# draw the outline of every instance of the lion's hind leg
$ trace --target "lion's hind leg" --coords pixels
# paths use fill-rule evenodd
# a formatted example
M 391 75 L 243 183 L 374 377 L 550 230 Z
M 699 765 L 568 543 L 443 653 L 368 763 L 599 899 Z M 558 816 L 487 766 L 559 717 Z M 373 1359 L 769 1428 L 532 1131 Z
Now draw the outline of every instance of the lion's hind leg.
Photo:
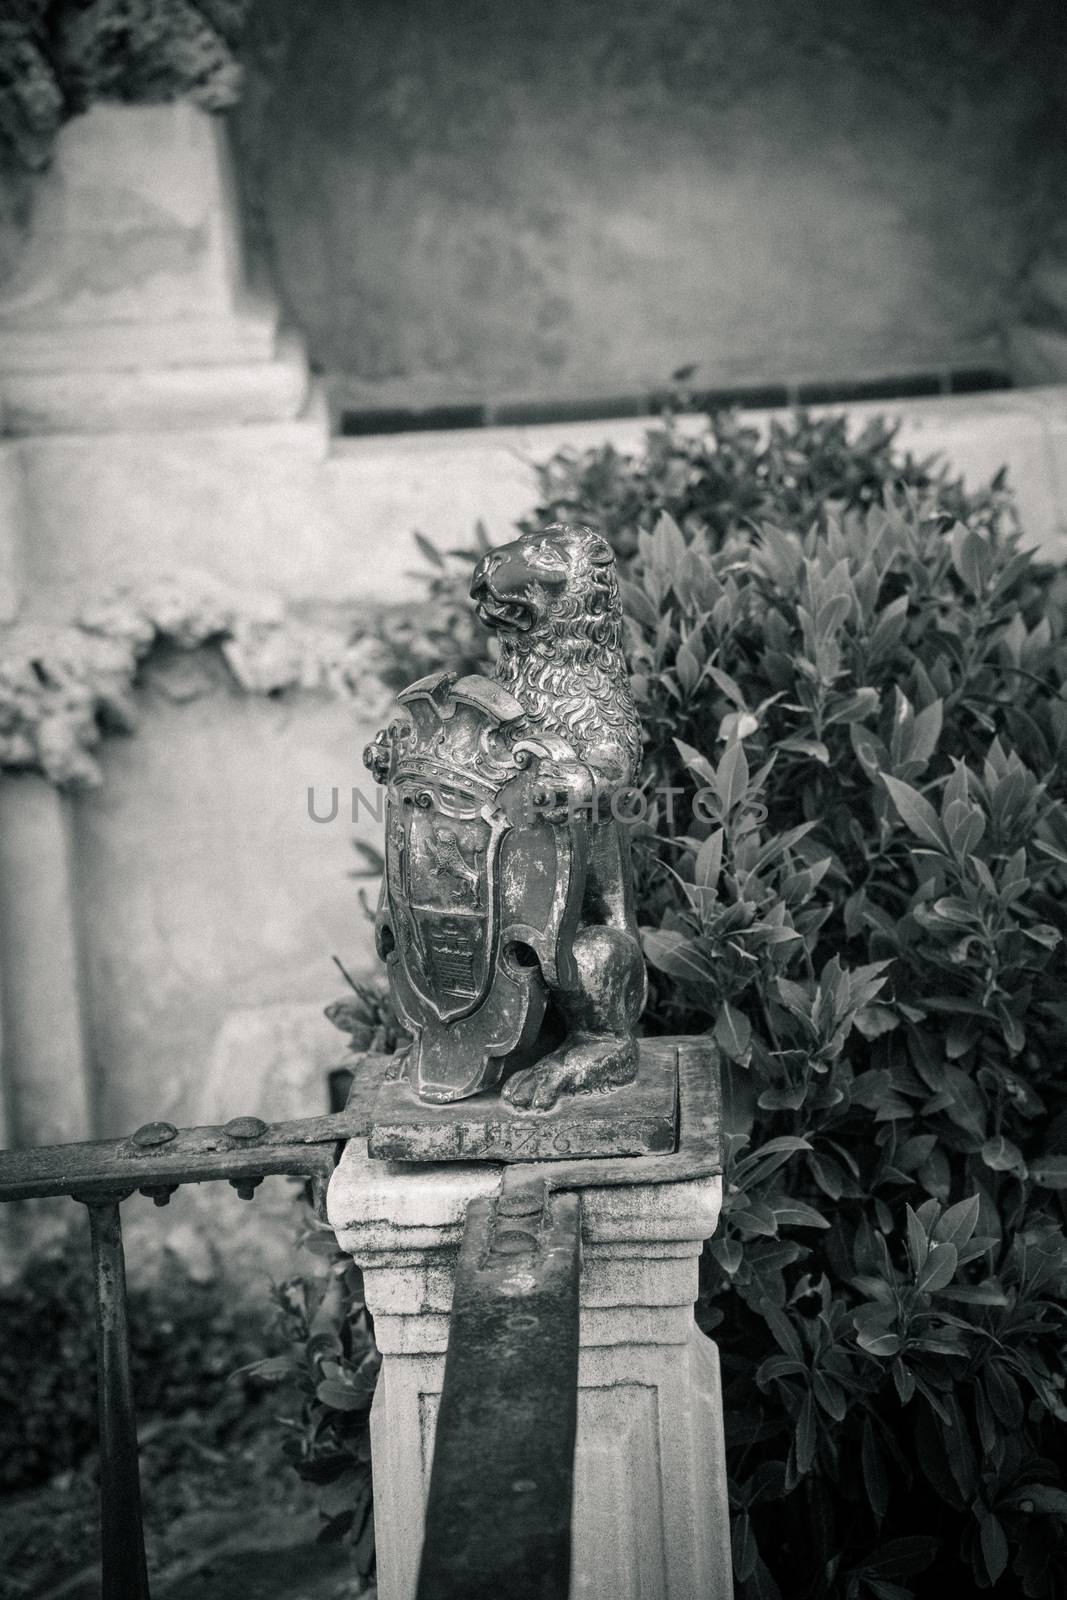
M 639 1049 L 632 1031 L 643 1003 L 645 975 L 640 946 L 632 935 L 616 927 L 594 925 L 580 930 L 573 945 L 579 980 L 574 988 L 556 991 L 552 994 L 568 1032 L 563 1043 L 535 1065 L 512 1076 L 503 1088 L 503 1096 L 518 1109 L 548 1110 L 563 1094 L 587 1094 L 619 1087 L 637 1076 Z

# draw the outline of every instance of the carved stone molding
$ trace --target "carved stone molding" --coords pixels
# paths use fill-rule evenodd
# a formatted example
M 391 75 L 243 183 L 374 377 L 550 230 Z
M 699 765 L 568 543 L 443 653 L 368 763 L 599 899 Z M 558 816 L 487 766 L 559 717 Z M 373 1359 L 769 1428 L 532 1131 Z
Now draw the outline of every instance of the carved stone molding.
M 384 712 L 392 697 L 381 681 L 382 649 L 355 614 L 344 617 L 288 608 L 274 595 L 232 590 L 199 572 L 184 572 L 137 587 L 128 586 L 84 607 L 69 624 L 24 620 L 0 629 L 0 769 L 38 771 L 59 785 L 96 785 L 103 776 L 94 753 L 106 732 L 132 732 L 139 718 L 132 694 L 151 664 L 169 651 L 217 650 L 235 687 L 251 695 L 273 696 L 295 689 L 353 701 L 374 717 Z M 170 675 L 170 698 L 193 699 L 206 690 L 211 676 Z

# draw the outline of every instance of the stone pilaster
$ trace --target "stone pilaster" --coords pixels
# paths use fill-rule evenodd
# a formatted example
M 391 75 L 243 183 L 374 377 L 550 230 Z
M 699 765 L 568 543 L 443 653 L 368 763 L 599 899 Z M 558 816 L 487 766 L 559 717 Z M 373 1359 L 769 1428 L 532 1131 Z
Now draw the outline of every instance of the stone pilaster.
M 732 1592 L 719 1372 L 716 1346 L 697 1329 L 692 1315 L 701 1245 L 714 1232 L 721 1200 L 721 1179 L 710 1177 L 684 1183 L 582 1190 L 583 1255 L 580 1294 L 579 1398 L 571 1594 L 579 1600 L 727 1600 Z M 364 1140 L 350 1141 L 330 1187 L 329 1216 L 342 1245 L 361 1267 L 383 1361 L 372 1418 L 376 1530 L 381 1600 L 412 1600 L 415 1590 L 457 1254 L 467 1201 L 499 1190 L 500 1168 L 491 1166 L 403 1166 L 369 1161 Z
M 52 784 L 34 774 L 0 774 L 0 1022 L 3 1031 L 0 1070 L 6 1127 L 3 1141 L 21 1145 L 58 1143 L 90 1137 L 94 1131 L 91 1081 L 84 1034 L 80 967 L 72 909 L 72 871 L 69 802 Z
M 135 429 L 187 429 L 293 418 L 305 407 L 309 371 L 300 341 L 279 335 L 277 306 L 271 296 L 256 292 L 246 281 L 224 123 L 182 101 L 166 105 L 97 105 L 62 128 L 53 165 L 38 186 L 26 244 L 15 275 L 0 295 L 0 398 L 5 430 L 16 435 L 87 434 Z

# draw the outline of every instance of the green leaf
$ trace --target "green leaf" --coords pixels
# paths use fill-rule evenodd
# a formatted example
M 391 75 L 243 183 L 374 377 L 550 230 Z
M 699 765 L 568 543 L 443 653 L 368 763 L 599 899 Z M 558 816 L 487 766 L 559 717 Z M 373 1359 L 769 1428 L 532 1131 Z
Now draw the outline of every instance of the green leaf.
M 647 629 L 653 630 L 657 623 L 659 614 L 647 593 L 639 585 L 627 580 L 620 580 L 619 585 L 620 593 L 625 613 Z
M 777 745 L 777 749 L 805 755 L 810 757 L 825 766 L 830 765 L 831 755 L 828 747 L 823 741 L 802 737 L 791 737 L 780 741 Z
M 348 1411 L 368 1410 L 371 1397 L 361 1388 L 356 1388 L 335 1379 L 325 1379 L 317 1385 L 315 1393 L 317 1398 L 325 1405 L 335 1410 Z
M 734 1277 L 743 1262 L 743 1248 L 736 1239 L 718 1237 L 711 1240 L 708 1247 L 712 1255 L 719 1263 L 723 1270 L 729 1277 Z
M 806 1475 L 813 1465 L 817 1441 L 817 1430 L 814 1401 L 810 1392 L 805 1395 L 796 1424 L 794 1439 L 797 1467 L 801 1476 Z
M 697 750 L 676 737 L 673 741 L 687 769 L 701 784 L 718 792 L 717 785 L 716 772 L 710 761 Z
M 871 1004 L 858 1009 L 853 1019 L 853 1024 L 859 1033 L 868 1040 L 874 1040 L 899 1027 L 899 1020 L 895 1012 L 886 1006 Z
M 675 661 L 675 671 L 680 683 L 687 694 L 691 694 L 697 686 L 700 680 L 701 671 L 700 664 L 695 655 L 687 644 L 681 644 L 676 652 Z
M 1009 1557 L 1009 1551 L 1007 1539 L 999 1519 L 993 1513 L 987 1513 L 980 1521 L 980 1546 L 987 1573 L 991 1584 L 996 1584 L 1006 1569 Z
M 276 1356 L 256 1361 L 238 1369 L 230 1376 L 236 1376 L 238 1372 L 259 1378 L 265 1381 L 273 1381 L 294 1376 L 301 1370 L 301 1365 L 294 1356 Z
M 685 557 L 687 547 L 685 537 L 674 518 L 664 511 L 660 515 L 653 530 L 652 539 L 653 554 L 658 564 L 669 574 L 673 575 L 680 567 Z
M 901 1348 L 901 1338 L 894 1328 L 896 1313 L 894 1305 L 884 1305 L 878 1302 L 871 1302 L 858 1308 L 853 1314 L 853 1321 L 859 1346 L 869 1354 L 882 1358 L 895 1356 Z
M 1017 1382 L 1004 1364 L 994 1359 L 988 1362 L 983 1373 L 984 1385 L 990 1406 L 1005 1430 L 1014 1431 L 1021 1426 L 1025 1415 L 1023 1399 Z
M 981 1149 L 981 1157 L 986 1166 L 996 1172 L 1013 1172 L 1019 1175 L 1025 1174 L 1026 1168 L 1022 1153 L 1014 1142 L 1001 1135 L 996 1135 L 986 1140 Z
M 414 540 L 420 552 L 426 561 L 439 570 L 445 570 L 447 564 L 439 550 L 426 536 L 416 531 L 413 535 Z
M 715 785 L 724 813 L 729 814 L 745 796 L 749 779 L 749 768 L 742 743 L 738 741 L 727 747 L 718 765 L 715 776 Z
M 932 1244 L 929 1254 L 916 1279 L 916 1287 L 920 1292 L 935 1293 L 949 1284 L 954 1276 L 958 1265 L 958 1252 L 955 1245 L 950 1243 Z
M 724 838 L 724 830 L 717 827 L 701 844 L 695 859 L 694 881 L 703 888 L 714 889 L 718 882 L 721 870 Z
M 971 594 L 976 595 L 982 591 L 992 571 L 993 557 L 987 539 L 962 524 L 957 524 L 950 535 L 953 567 Z
M 736 681 L 725 672 L 710 663 L 705 669 L 713 681 L 732 703 L 741 711 L 747 710 L 746 702 L 742 692 Z
M 696 983 L 706 983 L 713 977 L 712 971 L 699 945 L 692 940 L 675 931 L 667 929 L 643 929 L 641 933 L 643 946 L 648 960 L 654 967 L 670 976 Z
M 907 760 L 920 762 L 925 766 L 935 751 L 941 734 L 943 722 L 943 700 L 937 699 L 916 715 L 911 730 Z
M 866 1493 L 877 1518 L 883 1518 L 888 1507 L 889 1495 L 889 1485 L 884 1454 L 877 1442 L 871 1420 L 868 1416 L 864 1421 L 861 1445 L 861 1462 Z
M 733 1519 L 731 1544 L 734 1573 L 738 1581 L 743 1583 L 750 1579 L 759 1561 L 759 1553 L 748 1512 L 742 1512 Z
M 780 1226 L 799 1226 L 829 1229 L 832 1224 L 813 1207 L 804 1202 L 790 1198 L 784 1201 L 771 1200 L 770 1204 L 777 1222 Z
M 882 778 L 898 813 L 911 832 L 932 848 L 941 852 L 946 851 L 947 843 L 935 810 L 920 793 L 909 785 L 887 773 L 883 773 Z
M 886 1332 L 879 1334 L 862 1332 L 857 1335 L 858 1342 L 862 1348 L 870 1354 L 880 1358 L 888 1358 L 896 1355 L 901 1348 L 901 1339 L 896 1333 Z
M 714 1030 L 714 1038 L 724 1053 L 732 1060 L 740 1062 L 747 1057 L 751 1043 L 751 1025 L 746 1017 L 728 1002 L 724 1002 L 719 1011 Z
M 353 1470 L 344 1472 L 330 1483 L 319 1489 L 316 1498 L 318 1508 L 324 1516 L 333 1517 L 356 1510 L 361 1496 L 367 1490 L 369 1478 L 367 1470 Z
M 784 1084 L 774 1085 L 762 1091 L 759 1095 L 757 1103 L 762 1110 L 797 1110 L 804 1103 L 808 1092 L 805 1084 L 801 1082 L 794 1084 Z
M 768 1301 L 765 1301 L 759 1309 L 776 1342 L 785 1354 L 795 1362 L 804 1364 L 804 1346 L 792 1320 L 785 1311 Z
M 913 1272 L 918 1275 L 925 1264 L 929 1253 L 929 1238 L 921 1220 L 909 1204 L 906 1208 L 906 1224 L 908 1252 Z
M 946 1209 L 933 1230 L 932 1239 L 939 1243 L 953 1243 L 959 1251 L 965 1246 L 972 1236 L 978 1221 L 980 1209 L 980 1195 L 976 1194 Z
M 753 1187 L 764 1181 L 788 1161 L 793 1154 L 809 1151 L 811 1147 L 807 1140 L 798 1136 L 785 1135 L 770 1140 L 734 1164 L 734 1180 L 741 1184 L 747 1179 Z
M 877 712 L 880 698 L 877 690 L 872 687 L 863 687 L 849 694 L 833 700 L 829 709 L 823 720 L 824 727 L 837 723 L 853 723 L 861 721 Z
M 1008 1305 L 1008 1297 L 994 1280 L 988 1280 L 984 1283 L 973 1285 L 962 1284 L 941 1290 L 943 1297 L 963 1304 L 980 1305 L 995 1307 L 1002 1307 Z

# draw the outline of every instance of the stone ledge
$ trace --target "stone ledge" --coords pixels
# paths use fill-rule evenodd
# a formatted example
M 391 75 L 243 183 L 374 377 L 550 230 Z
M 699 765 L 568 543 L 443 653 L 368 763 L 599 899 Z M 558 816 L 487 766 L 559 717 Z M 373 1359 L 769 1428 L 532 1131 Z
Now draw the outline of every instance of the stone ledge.
M 697 1296 L 697 1265 L 701 1245 L 694 1240 L 682 1255 L 651 1253 L 616 1255 L 611 1247 L 590 1246 L 582 1255 L 581 1304 L 590 1311 L 620 1306 L 654 1308 L 684 1306 L 690 1309 Z M 360 1257 L 367 1294 L 376 1317 L 403 1318 L 450 1311 L 457 1250 L 453 1248 L 416 1255 L 405 1251 L 403 1261 L 390 1251 L 379 1265 L 364 1253 Z
M 249 297 L 245 306 L 221 315 L 195 315 L 151 321 L 111 321 L 82 326 L 40 321 L 0 319 L 0 345 L 3 372 L 32 374 L 109 371 L 208 366 L 270 361 L 275 354 L 279 333 L 278 306 L 266 297 Z
M 308 400 L 310 379 L 303 342 L 291 334 L 278 339 L 275 359 L 226 364 L 120 368 L 92 371 L 8 371 L 0 375 L 0 397 L 6 431 L 20 435 L 59 433 L 96 434 L 127 430 L 168 431 L 292 419 L 300 414 Z
M 501 1170 L 496 1166 L 452 1163 L 417 1168 L 369 1159 L 365 1137 L 349 1140 L 329 1184 L 327 1214 L 342 1247 L 361 1260 L 363 1253 L 419 1248 L 415 1235 L 426 1236 L 426 1249 L 460 1242 L 467 1203 L 474 1198 L 498 1194 Z
M 368 1156 L 366 1139 L 352 1139 L 347 1145 L 330 1182 L 327 1214 L 342 1247 L 360 1261 L 392 1250 L 437 1249 L 459 1243 L 467 1204 L 473 1198 L 499 1193 L 501 1167 L 452 1163 L 423 1167 L 374 1161 Z M 644 1244 L 649 1245 L 702 1240 L 713 1234 L 721 1204 L 721 1177 L 711 1177 L 661 1184 L 635 1182 L 632 1186 L 582 1189 L 583 1240 L 586 1245 Z

